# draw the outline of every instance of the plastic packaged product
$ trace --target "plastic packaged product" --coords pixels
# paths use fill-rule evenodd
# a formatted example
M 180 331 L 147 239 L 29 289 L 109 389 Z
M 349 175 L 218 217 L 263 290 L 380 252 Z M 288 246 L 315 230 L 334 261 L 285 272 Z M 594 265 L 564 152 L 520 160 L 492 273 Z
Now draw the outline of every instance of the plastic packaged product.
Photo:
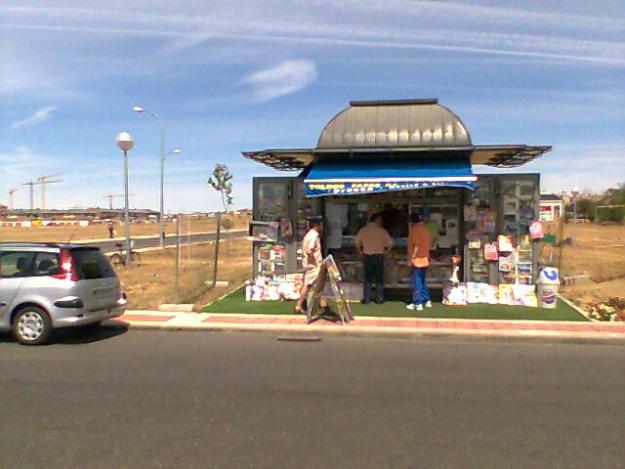
M 513 248 L 511 237 L 507 235 L 499 235 L 498 238 L 498 250 L 501 252 L 509 252 L 513 251 L 514 247 Z
M 466 286 L 463 284 L 454 285 L 449 283 L 444 286 L 443 291 L 443 301 L 442 301 L 444 305 L 459 306 L 467 304 L 467 293 Z
M 531 240 L 537 240 L 542 239 L 544 235 L 543 232 L 543 228 L 541 223 L 537 221 L 536 221 L 531 224 L 529 228 Z
M 503 256 L 499 257 L 498 262 L 499 260 L 499 271 L 502 272 L 511 272 L 514 268 L 514 256 L 512 255 L 506 255 L 508 256 Z
M 538 305 L 536 294 L 536 290 L 535 285 L 513 285 L 513 304 L 522 306 L 531 307 L 537 307 Z
M 509 284 L 499 284 L 499 304 L 506 305 L 514 305 L 514 300 L 513 285 Z
M 491 287 L 488 283 L 468 282 L 467 285 L 467 291 L 466 295 L 467 299 L 467 303 L 473 304 L 476 303 L 488 303 L 491 295 Z
M 499 258 L 499 256 L 496 243 L 487 243 L 484 247 L 484 255 L 486 260 L 491 261 L 497 261 Z
M 481 240 L 479 239 L 475 239 L 477 240 L 472 240 L 468 242 L 468 248 L 471 249 L 480 249 L 481 245 Z

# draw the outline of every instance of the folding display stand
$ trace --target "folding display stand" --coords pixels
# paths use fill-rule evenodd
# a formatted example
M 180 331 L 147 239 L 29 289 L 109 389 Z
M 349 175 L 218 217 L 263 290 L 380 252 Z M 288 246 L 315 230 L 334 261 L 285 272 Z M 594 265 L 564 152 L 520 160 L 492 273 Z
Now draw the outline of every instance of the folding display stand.
M 307 317 L 308 324 L 331 314 L 339 319 L 342 325 L 354 319 L 349 303 L 345 300 L 345 296 L 341 286 L 342 278 L 333 257 L 330 255 L 324 259 L 320 267 L 320 271 L 314 286 L 308 298 Z M 328 280 L 332 291 L 332 295 L 324 294 L 326 283 Z M 334 311 L 329 308 L 328 298 L 333 299 L 337 311 Z

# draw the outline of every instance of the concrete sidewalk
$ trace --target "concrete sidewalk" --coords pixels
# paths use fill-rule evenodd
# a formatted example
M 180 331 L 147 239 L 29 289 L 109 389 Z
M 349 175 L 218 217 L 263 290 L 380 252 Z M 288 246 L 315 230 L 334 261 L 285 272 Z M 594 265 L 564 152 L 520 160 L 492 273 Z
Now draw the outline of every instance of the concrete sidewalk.
M 489 337 L 532 337 L 574 339 L 619 340 L 625 341 L 625 322 L 609 323 L 587 322 L 533 321 L 507 320 L 478 320 L 456 319 L 359 317 L 348 324 L 342 325 L 323 320 L 307 325 L 304 316 L 195 313 L 176 313 L 149 311 L 127 311 L 125 315 L 116 320 L 126 322 L 131 328 L 144 329 L 233 331 L 267 331 L 287 333 L 315 333 L 347 335 L 376 335 L 404 337 L 419 335 L 453 335 Z

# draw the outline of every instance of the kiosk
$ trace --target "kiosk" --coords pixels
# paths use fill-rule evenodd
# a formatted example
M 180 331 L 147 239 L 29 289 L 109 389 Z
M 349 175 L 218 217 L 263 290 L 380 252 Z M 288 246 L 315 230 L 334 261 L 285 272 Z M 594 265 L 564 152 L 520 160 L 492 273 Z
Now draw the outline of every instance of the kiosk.
M 323 247 L 338 263 L 344 282 L 362 282 L 363 268 L 354 246 L 355 235 L 372 213 L 383 212 L 385 226 L 395 241 L 395 247 L 385 261 L 386 287 L 409 288 L 409 270 L 405 252 L 411 212 L 417 211 L 428 219 L 433 238 L 432 262 L 427 274 L 430 288 L 441 288 L 452 269 L 452 256 L 462 255 L 461 274 L 464 282 L 513 285 L 536 284 L 538 252 L 530 237 L 530 227 L 540 216 L 540 187 L 538 174 L 482 174 L 473 171 L 476 165 L 504 168 L 516 168 L 550 150 L 551 146 L 505 145 L 474 145 L 466 127 L 457 115 L 434 99 L 423 100 L 361 101 L 353 102 L 329 121 L 321 133 L 316 147 L 308 149 L 280 149 L 243 152 L 243 156 L 282 171 L 297 171 L 298 175 L 289 177 L 256 177 L 253 182 L 253 221 L 258 222 L 275 222 L 278 227 L 277 239 L 267 242 L 260 240 L 253 242 L 254 275 L 278 278 L 301 271 L 301 240 L 308 229 L 307 218 L 316 214 L 324 217 Z M 488 250 L 503 238 L 509 252 L 498 249 L 496 259 L 489 257 Z

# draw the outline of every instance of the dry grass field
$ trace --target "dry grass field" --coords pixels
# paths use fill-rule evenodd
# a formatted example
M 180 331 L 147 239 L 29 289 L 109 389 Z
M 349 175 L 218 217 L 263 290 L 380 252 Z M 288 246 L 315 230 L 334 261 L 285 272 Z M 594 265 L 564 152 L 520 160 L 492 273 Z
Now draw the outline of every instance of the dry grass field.
M 563 247 L 562 276 L 586 274 L 590 275 L 590 282 L 563 287 L 563 293 L 569 298 L 582 305 L 606 301 L 610 298 L 625 295 L 625 226 L 580 224 L 575 227 L 575 244 Z M 231 281 L 229 288 L 208 289 L 203 283 L 211 277 L 213 247 L 206 244 L 191 246 L 191 261 L 187 262 L 187 250 L 183 249 L 183 260 L 180 302 L 190 302 L 196 304 L 196 310 L 250 278 L 251 274 L 251 246 L 248 240 L 234 240 L 221 243 L 219 279 Z M 170 249 L 162 252 L 156 251 L 145 253 L 143 265 L 128 272 L 122 271 L 121 277 L 130 298 L 131 308 L 157 308 L 159 304 L 171 302 L 173 297 L 175 251 Z M 554 247 L 552 265 L 558 265 L 559 249 Z M 572 225 L 566 225 L 563 237 L 571 237 Z M 549 247 L 543 251 L 543 260 L 549 255 Z
M 18 241 L 67 242 L 71 237 L 73 241 L 109 238 L 108 228 L 106 224 L 99 224 L 84 227 L 60 226 L 35 226 L 27 228 L 19 227 L 0 227 L 0 241 Z M 215 231 L 215 218 L 195 219 L 191 220 L 187 218 L 182 221 L 181 228 L 181 234 Z M 158 236 L 159 228 L 158 223 L 142 223 L 140 224 L 131 224 L 131 236 Z M 227 217 L 233 222 L 233 229 L 247 229 L 249 218 L 243 215 L 231 215 Z M 166 223 L 166 230 L 167 234 L 176 234 L 176 223 Z M 118 237 L 122 237 L 124 233 L 124 223 L 118 223 L 115 228 Z
M 580 304 L 595 303 L 605 301 L 612 297 L 625 297 L 625 226 L 610 225 L 579 224 L 574 227 L 570 225 L 565 225 L 564 234 L 565 238 L 571 237 L 574 229 L 574 244 L 564 246 L 562 258 L 562 276 L 570 276 L 588 274 L 590 278 L 590 283 L 579 283 L 563 287 L 563 294 Z M 559 259 L 559 249 L 554 247 L 553 265 L 558 265 Z M 543 259 L 549 252 L 548 248 L 543 251 Z
M 205 243 L 181 248 L 181 261 L 179 303 L 194 303 L 197 310 L 212 300 L 221 296 L 251 277 L 251 243 L 245 239 L 222 241 L 220 245 L 220 257 L 218 273 L 218 279 L 230 281 L 230 287 L 219 287 L 213 290 L 204 283 L 212 279 L 214 243 Z M 176 249 L 159 250 L 142 253 L 142 265 L 129 270 L 119 269 L 118 274 L 129 300 L 129 309 L 145 309 L 156 310 L 160 304 L 174 303 L 175 267 Z

